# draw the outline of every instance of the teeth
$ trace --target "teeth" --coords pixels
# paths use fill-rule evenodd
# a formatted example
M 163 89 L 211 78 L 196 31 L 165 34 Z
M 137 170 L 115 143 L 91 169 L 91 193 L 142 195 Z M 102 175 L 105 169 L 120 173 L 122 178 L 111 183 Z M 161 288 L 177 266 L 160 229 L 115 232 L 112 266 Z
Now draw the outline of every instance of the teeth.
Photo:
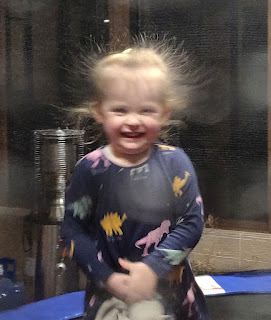
M 137 137 L 141 135 L 141 133 L 124 133 L 125 136 L 133 138 L 133 137 Z

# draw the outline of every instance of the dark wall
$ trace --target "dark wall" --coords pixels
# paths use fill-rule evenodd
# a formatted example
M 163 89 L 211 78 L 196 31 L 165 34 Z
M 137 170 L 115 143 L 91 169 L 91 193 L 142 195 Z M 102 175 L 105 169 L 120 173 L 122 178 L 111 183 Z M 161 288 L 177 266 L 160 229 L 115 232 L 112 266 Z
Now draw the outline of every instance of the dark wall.
M 196 66 L 202 69 L 202 73 L 207 73 L 205 79 L 209 79 L 209 83 L 194 92 L 188 107 L 183 116 L 187 125 L 187 129 L 181 133 L 180 145 L 187 151 L 194 163 L 199 175 L 200 183 L 205 202 L 206 213 L 217 217 L 263 221 L 267 221 L 267 67 L 267 2 L 263 0 L 258 1 L 250 0 L 206 1 L 142 0 L 137 2 L 139 7 L 139 30 L 156 32 L 175 37 L 191 55 L 196 62 Z
M 7 91 L 8 139 L 8 173 L 9 177 L 8 194 L 8 204 L 0 197 L 0 205 L 31 207 L 34 181 L 33 165 L 34 161 L 33 131 L 39 129 L 56 129 L 66 124 L 67 113 L 62 109 L 76 103 L 72 88 L 71 70 L 74 63 L 73 58 L 88 47 L 91 37 L 95 39 L 97 43 L 108 43 L 108 25 L 103 22 L 107 17 L 107 1 L 94 1 L 81 0 L 77 1 L 65 0 L 39 0 L 24 2 L 14 0 L 0 3 L 3 15 L 5 29 L 3 31 L 6 42 L 6 46 L 1 58 L 6 60 L 5 66 Z
M 179 143 L 188 153 L 194 164 L 198 173 L 207 213 L 218 217 L 227 218 L 267 221 L 267 118 L 267 2 L 263 0 L 191 1 L 161 0 L 131 0 L 131 34 L 136 35 L 140 32 L 153 32 L 175 37 L 177 43 L 181 43 L 194 59 L 196 67 L 201 68 L 207 83 L 196 91 L 182 117 L 186 125 L 182 131 Z M 8 136 L 9 164 L 9 205 L 29 207 L 32 203 L 31 192 L 33 185 L 33 130 L 38 129 L 55 128 L 66 124 L 66 114 L 54 107 L 69 106 L 79 102 L 82 97 L 75 95 L 71 87 L 79 83 L 70 71 L 74 56 L 87 49 L 90 43 L 90 36 L 94 37 L 99 45 L 108 43 L 109 25 L 103 21 L 108 18 L 107 1 L 71 0 L 32 0 L 27 7 L 21 7 L 21 1 L 15 0 L 1 4 L 4 9 L 6 47 L 4 53 L 6 61 L 7 86 Z

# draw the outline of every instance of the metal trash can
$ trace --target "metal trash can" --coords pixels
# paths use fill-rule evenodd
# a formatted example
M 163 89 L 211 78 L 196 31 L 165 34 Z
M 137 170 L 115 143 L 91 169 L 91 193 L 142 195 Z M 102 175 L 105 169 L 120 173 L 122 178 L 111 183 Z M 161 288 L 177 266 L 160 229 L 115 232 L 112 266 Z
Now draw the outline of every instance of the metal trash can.
M 28 300 L 36 301 L 73 291 L 78 289 L 78 273 L 75 264 L 68 262 L 64 265 L 62 262 L 62 247 L 60 241 L 60 224 L 64 217 L 64 211 L 65 193 L 66 187 L 70 180 L 75 163 L 84 155 L 84 130 L 56 129 L 58 130 L 49 129 L 51 130 L 38 130 L 34 132 L 35 142 L 35 192 L 34 211 L 27 217 L 26 228 L 29 232 L 25 232 L 25 241 L 28 248 L 27 259 L 29 273 L 25 278 L 28 283 L 28 287 L 32 284 L 32 292 L 35 297 L 28 296 Z M 65 280 L 70 273 L 69 280 Z M 70 264 L 67 268 L 66 264 Z

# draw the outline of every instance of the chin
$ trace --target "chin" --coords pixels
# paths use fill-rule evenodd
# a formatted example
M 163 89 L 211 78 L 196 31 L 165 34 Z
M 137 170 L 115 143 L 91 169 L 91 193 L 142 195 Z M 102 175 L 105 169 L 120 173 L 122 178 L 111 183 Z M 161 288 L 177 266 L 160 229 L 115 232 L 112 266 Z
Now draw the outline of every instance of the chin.
M 143 154 L 143 155 L 149 152 L 150 148 L 151 150 L 152 143 L 139 143 L 141 144 L 135 143 L 125 143 L 123 144 L 119 144 L 118 149 L 120 153 L 130 155 L 138 155 Z
M 126 148 L 122 150 L 123 154 L 132 155 L 136 156 L 141 155 L 147 154 L 149 150 L 149 148 Z
M 123 149 L 122 152 L 123 154 L 132 155 L 138 155 L 145 152 L 145 150 L 137 149 Z

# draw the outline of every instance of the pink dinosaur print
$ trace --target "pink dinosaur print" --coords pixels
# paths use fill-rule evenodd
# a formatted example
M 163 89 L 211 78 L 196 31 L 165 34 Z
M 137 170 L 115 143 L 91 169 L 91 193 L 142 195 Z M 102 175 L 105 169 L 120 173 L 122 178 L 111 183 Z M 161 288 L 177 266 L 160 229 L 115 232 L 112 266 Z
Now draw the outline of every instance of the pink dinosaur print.
M 203 203 L 202 197 L 201 196 L 197 196 L 196 198 L 196 202 L 200 207 L 201 211 L 201 215 L 204 216 Z
M 103 262 L 102 252 L 100 250 L 97 255 L 98 260 L 99 262 Z
M 111 163 L 110 162 L 104 155 L 102 151 L 102 149 L 98 149 L 86 155 L 86 159 L 93 161 L 91 168 L 96 168 L 101 160 L 104 162 L 104 166 L 105 168 L 109 167 Z
M 89 306 L 92 307 L 93 307 L 93 306 L 95 303 L 96 299 L 95 295 L 93 295 L 90 300 L 89 302 Z
M 167 234 L 169 233 L 169 228 L 171 224 L 169 220 L 166 220 L 162 222 L 160 227 L 156 228 L 156 229 L 151 231 L 143 238 L 139 240 L 135 243 L 135 246 L 138 248 L 142 248 L 139 246 L 145 245 L 144 251 L 143 252 L 142 257 L 144 257 L 148 255 L 148 250 L 151 245 L 154 244 L 154 248 L 156 249 L 164 234 L 164 233 Z
M 193 304 L 195 300 L 194 287 L 194 283 L 191 283 L 191 287 L 190 288 L 187 292 L 187 295 L 182 304 L 182 306 L 184 306 L 188 304 L 189 305 L 188 314 L 188 318 L 192 317 L 193 316 L 192 307 Z

